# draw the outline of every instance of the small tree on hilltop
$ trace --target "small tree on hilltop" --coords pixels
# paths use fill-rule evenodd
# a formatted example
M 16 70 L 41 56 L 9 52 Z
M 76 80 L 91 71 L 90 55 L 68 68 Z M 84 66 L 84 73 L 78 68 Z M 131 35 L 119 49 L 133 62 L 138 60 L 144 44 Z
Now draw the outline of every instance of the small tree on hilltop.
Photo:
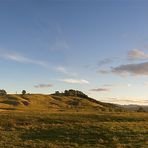
M 138 112 L 145 112 L 145 110 L 141 107 L 139 107 L 137 111 Z
M 22 90 L 22 95 L 25 95 L 26 94 L 26 90 Z
M 1 90 L 0 91 L 0 95 L 3 96 L 7 94 L 7 92 L 3 89 Z

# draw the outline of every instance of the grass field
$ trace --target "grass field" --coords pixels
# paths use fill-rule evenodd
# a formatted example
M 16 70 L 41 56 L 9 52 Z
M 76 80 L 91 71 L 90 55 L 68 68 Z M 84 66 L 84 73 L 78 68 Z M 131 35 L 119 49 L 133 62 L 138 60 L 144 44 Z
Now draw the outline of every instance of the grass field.
M 104 113 L 102 112 L 98 113 L 78 112 L 44 112 L 20 111 L 12 111 L 10 110 L 6 111 L 0 111 L 0 147 L 13 148 L 21 147 L 30 148 L 77 148 L 148 148 L 148 113 L 129 113 L 125 112 L 121 113 L 115 112 L 108 112 Z

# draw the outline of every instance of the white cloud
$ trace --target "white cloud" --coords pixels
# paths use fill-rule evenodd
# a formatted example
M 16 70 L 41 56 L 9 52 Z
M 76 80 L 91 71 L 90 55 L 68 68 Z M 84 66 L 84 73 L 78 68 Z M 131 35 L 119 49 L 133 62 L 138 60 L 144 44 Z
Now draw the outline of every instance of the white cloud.
M 66 83 L 77 84 L 89 84 L 89 82 L 87 80 L 83 79 L 74 79 L 70 78 L 72 79 L 61 79 L 59 80 Z
M 144 53 L 142 50 L 138 49 L 134 49 L 130 51 L 129 50 L 127 57 L 128 55 L 128 58 L 133 60 L 138 59 L 144 59 L 148 58 L 148 54 Z

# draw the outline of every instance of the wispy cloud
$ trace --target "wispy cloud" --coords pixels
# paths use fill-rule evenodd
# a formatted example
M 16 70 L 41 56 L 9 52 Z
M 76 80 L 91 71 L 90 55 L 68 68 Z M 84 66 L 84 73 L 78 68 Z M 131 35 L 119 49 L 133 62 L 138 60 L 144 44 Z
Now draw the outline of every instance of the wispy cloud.
M 4 59 L 13 61 L 21 63 L 34 64 L 44 67 L 46 67 L 47 69 L 48 65 L 47 62 L 38 60 L 34 60 L 27 57 L 21 54 L 14 52 L 10 51 L 6 51 L 0 50 L 1 54 L 0 57 L 4 58 Z
M 66 39 L 64 34 L 65 34 L 63 29 L 61 25 L 58 23 L 56 24 L 54 24 L 53 29 L 51 31 L 54 35 L 52 40 L 50 40 L 49 46 L 49 50 L 54 51 L 65 51 L 66 49 L 66 51 L 70 49 L 69 46 L 68 41 Z
M 115 85 L 113 84 L 105 84 L 102 86 L 107 87 L 111 87 Z
M 59 66 L 57 67 L 55 67 L 54 70 L 56 70 L 58 72 L 65 73 L 63 74 L 68 74 L 68 72 L 65 67 Z
M 129 51 L 127 55 L 128 58 L 132 60 L 146 59 L 148 58 L 148 54 L 144 53 L 142 50 L 138 49 L 134 49 L 130 51 Z
M 102 69 L 98 70 L 98 73 L 102 74 L 106 74 L 110 73 L 110 70 L 106 69 Z
M 77 73 L 73 72 L 69 72 L 65 67 L 61 66 L 57 66 L 53 67 L 46 61 L 37 60 L 29 58 L 30 57 L 24 56 L 24 55 L 17 52 L 5 50 L 1 50 L 0 48 L 0 57 L 7 60 L 16 62 L 26 64 L 30 64 L 37 65 L 49 70 L 64 74 L 68 76 L 75 76 L 73 77 L 77 76 Z
M 53 68 L 56 72 L 62 73 L 70 77 L 71 75 L 71 77 L 75 77 L 79 75 L 75 72 L 70 72 L 67 70 L 68 69 L 62 66 L 58 66 Z
M 53 84 L 38 84 L 33 87 L 37 88 L 48 88 L 53 87 Z
M 102 60 L 101 59 L 98 63 L 98 66 L 102 66 L 110 64 L 114 62 L 114 58 L 106 58 Z
M 105 84 L 101 86 L 109 88 L 108 87 L 110 88 L 117 87 L 119 88 L 120 86 L 120 88 L 123 87 L 127 87 L 125 88 L 130 87 L 133 85 L 129 83 L 115 83 L 113 84 Z
M 92 89 L 89 91 L 101 92 L 106 92 L 111 90 L 107 88 L 95 88 L 97 89 Z
M 74 79 L 70 78 L 72 79 L 61 79 L 59 80 L 66 83 L 77 84 L 89 84 L 89 81 L 88 81 L 84 79 Z

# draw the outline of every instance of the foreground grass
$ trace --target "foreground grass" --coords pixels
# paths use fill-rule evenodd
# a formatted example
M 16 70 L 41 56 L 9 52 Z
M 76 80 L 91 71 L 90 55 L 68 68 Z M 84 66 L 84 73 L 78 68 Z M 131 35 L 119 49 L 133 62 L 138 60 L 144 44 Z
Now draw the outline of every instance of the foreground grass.
M 87 148 L 87 147 L 94 148 L 148 148 L 148 114 L 146 113 L 93 113 L 63 113 L 31 112 L 27 111 L 23 112 L 11 111 L 4 111 L 0 113 L 0 147 L 4 147 L 11 148 L 15 147 L 40 148 L 70 148 L 72 147 Z

